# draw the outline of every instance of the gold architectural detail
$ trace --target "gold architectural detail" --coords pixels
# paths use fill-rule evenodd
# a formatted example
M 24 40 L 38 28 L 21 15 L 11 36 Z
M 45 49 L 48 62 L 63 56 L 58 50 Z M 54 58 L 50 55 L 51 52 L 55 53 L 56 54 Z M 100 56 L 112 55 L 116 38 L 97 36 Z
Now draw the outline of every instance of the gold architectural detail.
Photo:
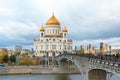
M 55 37 L 53 38 L 63 37 L 60 35 L 45 35 L 45 37 Z
M 46 23 L 46 25 L 60 25 L 60 23 L 54 15 L 54 12 L 52 16 Z
M 63 35 L 62 31 L 60 34 L 61 35 Z
M 62 31 L 63 32 L 67 32 L 68 31 L 66 27 L 66 25 Z
M 44 32 L 44 28 L 43 25 L 40 29 L 41 32 Z

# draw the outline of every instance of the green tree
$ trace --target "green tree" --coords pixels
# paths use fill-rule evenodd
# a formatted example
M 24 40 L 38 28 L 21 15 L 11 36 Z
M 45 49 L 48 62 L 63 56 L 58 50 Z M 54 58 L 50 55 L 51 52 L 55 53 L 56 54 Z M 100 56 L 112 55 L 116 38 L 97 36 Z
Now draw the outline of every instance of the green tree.
M 15 55 L 11 55 L 9 58 L 9 60 L 11 63 L 15 63 L 16 61 L 16 56 Z

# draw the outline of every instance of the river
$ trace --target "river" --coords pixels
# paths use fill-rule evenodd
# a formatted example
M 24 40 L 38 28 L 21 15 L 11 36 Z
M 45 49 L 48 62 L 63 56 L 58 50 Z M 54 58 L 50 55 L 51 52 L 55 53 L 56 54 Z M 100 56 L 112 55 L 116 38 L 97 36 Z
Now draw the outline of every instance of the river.
M 83 80 L 82 77 L 82 75 L 80 74 L 25 74 L 23 75 L 0 75 L 0 80 Z M 120 78 L 114 75 L 113 75 L 110 80 L 120 80 Z

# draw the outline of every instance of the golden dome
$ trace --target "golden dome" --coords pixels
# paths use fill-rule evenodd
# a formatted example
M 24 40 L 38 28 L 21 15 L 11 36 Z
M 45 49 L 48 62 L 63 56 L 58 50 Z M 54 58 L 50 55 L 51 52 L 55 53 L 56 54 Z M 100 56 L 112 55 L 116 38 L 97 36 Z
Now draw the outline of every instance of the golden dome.
M 52 16 L 46 23 L 46 25 L 60 25 L 60 23 L 54 15 L 54 12 Z
M 41 32 L 44 32 L 44 28 L 43 25 L 40 29 Z
M 66 27 L 66 25 L 62 31 L 63 32 L 67 32 L 68 31 Z

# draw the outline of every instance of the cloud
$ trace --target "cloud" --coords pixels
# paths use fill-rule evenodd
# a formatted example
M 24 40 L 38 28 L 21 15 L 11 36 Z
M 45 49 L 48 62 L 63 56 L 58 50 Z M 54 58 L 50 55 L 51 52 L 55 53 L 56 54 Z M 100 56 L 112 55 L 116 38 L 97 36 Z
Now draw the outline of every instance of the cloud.
M 13 46 L 16 45 L 23 45 L 21 46 L 28 45 L 32 45 L 33 44 L 33 40 L 36 36 L 37 38 L 39 34 L 39 27 L 36 25 L 32 23 L 26 24 L 25 22 L 25 24 L 22 22 L 15 22 L 11 21 L 2 26 L 0 26 L 0 34 L 1 32 L 0 36 L 2 36 L 0 38 L 1 46 L 4 46 L 5 47 L 13 45 Z
M 30 46 L 34 43 L 33 42 L 32 40 L 35 38 L 39 38 L 39 29 L 41 25 L 45 26 L 46 21 L 50 18 L 51 15 L 53 10 L 54 10 L 55 15 L 61 23 L 61 27 L 67 26 L 67 27 L 69 31 L 68 37 L 74 39 L 77 44 L 76 40 L 77 42 L 84 43 L 94 42 L 96 43 L 95 46 L 99 45 L 99 42 L 105 41 L 106 43 L 106 40 L 110 40 L 111 42 L 112 43 L 107 42 L 111 45 L 117 45 L 117 43 L 119 47 L 119 41 L 117 41 L 115 42 L 114 38 L 116 38 L 116 40 L 119 40 L 120 34 L 119 30 L 120 30 L 120 5 L 119 6 L 120 1 L 118 0 L 95 0 L 74 0 L 74 2 L 71 0 L 58 0 L 60 1 L 52 0 L 53 1 L 47 0 L 26 0 L 23 2 L 24 1 L 9 0 L 5 1 L 4 0 L 0 1 L 0 31 L 1 41 L 1 47 L 14 45 L 16 44 L 20 44 L 26 46 Z

